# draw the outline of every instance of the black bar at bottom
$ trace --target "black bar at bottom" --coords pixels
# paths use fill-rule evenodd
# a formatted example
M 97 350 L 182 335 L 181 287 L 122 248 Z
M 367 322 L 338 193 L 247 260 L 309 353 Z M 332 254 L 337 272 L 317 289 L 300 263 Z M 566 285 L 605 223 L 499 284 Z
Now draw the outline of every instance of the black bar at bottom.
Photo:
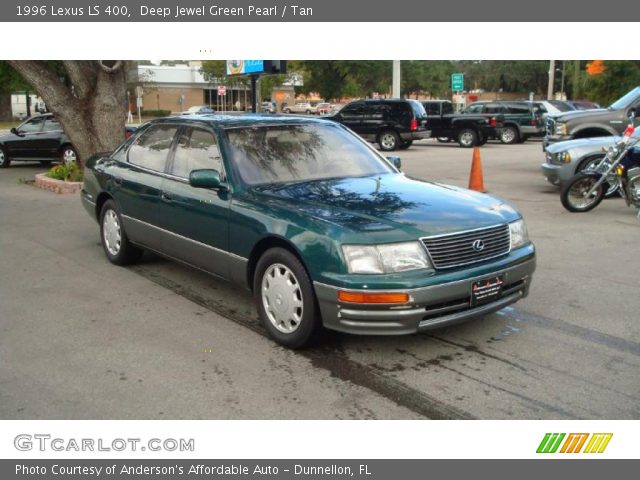
M 344 479 L 389 480 L 448 479 L 454 480 L 473 479 L 511 480 L 574 478 L 589 480 L 635 478 L 640 465 L 640 460 L 618 460 L 590 458 L 549 458 L 544 454 L 538 459 L 508 460 L 380 460 L 327 460 L 173 460 L 16 460 L 8 459 L 0 460 L 0 476 L 1 480 L 26 479 L 107 479 L 111 480 L 168 479 L 276 479 L 281 480 L 304 479 L 315 479 L 340 480 Z

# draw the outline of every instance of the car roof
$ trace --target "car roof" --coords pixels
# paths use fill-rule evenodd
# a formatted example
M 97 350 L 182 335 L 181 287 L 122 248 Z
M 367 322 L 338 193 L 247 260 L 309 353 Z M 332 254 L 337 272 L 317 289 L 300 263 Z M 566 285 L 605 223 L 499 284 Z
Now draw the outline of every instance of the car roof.
M 235 115 L 213 114 L 196 114 L 166 117 L 149 121 L 150 124 L 167 123 L 173 123 L 177 121 L 183 123 L 204 123 L 221 128 L 233 128 L 257 126 L 303 124 L 326 124 L 337 125 L 336 123 L 328 120 L 292 115 L 265 114 L 258 113 L 254 114 L 239 114 Z

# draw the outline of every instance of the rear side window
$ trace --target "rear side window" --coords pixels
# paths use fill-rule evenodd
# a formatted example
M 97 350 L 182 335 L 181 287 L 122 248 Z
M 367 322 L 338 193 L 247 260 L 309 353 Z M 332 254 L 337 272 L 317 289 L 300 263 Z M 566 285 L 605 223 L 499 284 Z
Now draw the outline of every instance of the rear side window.
M 418 118 L 424 117 L 426 114 L 426 112 L 423 106 L 419 101 L 413 100 L 409 100 L 408 102 L 412 109 L 415 117 Z
M 508 113 L 512 114 L 525 115 L 531 115 L 532 111 L 531 112 L 531 108 L 529 105 L 521 104 L 509 104 L 507 105 Z
M 463 113 L 465 113 L 478 114 L 482 112 L 483 106 L 482 104 L 472 104 L 463 111 Z
M 217 143 L 212 132 L 198 128 L 190 128 L 183 131 L 177 145 L 170 174 L 183 178 L 189 178 L 191 171 L 201 169 L 214 169 L 222 173 L 222 163 Z
M 428 115 L 439 115 L 440 113 L 440 104 L 436 102 L 431 102 L 433 103 L 429 103 L 423 104 Z
M 129 148 L 128 157 L 129 163 L 154 171 L 163 172 L 165 168 L 166 160 L 178 127 L 174 125 L 156 125 L 148 128 L 143 134 L 138 137 L 133 145 Z
M 453 106 L 451 103 L 445 102 L 442 105 L 442 113 L 444 114 L 448 114 L 453 113 Z
M 362 103 L 354 103 L 346 106 L 340 111 L 341 115 L 346 117 L 361 116 L 364 114 L 364 107 Z
M 504 108 L 501 104 L 495 103 L 487 103 L 489 104 L 485 104 L 484 108 L 483 113 L 493 114 L 497 114 L 504 113 Z
M 44 124 L 43 131 L 62 131 L 62 128 L 60 124 L 55 118 L 51 117 L 46 119 Z

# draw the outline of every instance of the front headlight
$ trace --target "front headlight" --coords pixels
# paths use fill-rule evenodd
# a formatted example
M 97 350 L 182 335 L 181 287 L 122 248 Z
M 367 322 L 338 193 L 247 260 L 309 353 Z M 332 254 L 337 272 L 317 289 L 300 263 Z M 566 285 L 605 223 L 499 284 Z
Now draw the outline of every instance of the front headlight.
M 375 245 L 343 245 L 342 249 L 346 260 L 349 273 L 366 274 L 372 274 L 393 273 L 432 267 L 424 248 L 418 241 L 399 243 Z
M 560 123 L 560 122 L 556 124 L 555 130 L 555 134 L 563 136 L 568 134 L 568 128 L 567 123 Z
M 554 163 L 562 164 L 565 163 L 570 163 L 571 159 L 569 152 L 560 152 L 554 155 Z
M 509 223 L 511 243 L 511 250 L 522 246 L 529 242 L 529 239 L 527 229 L 524 220 L 520 218 L 520 220 L 513 222 Z

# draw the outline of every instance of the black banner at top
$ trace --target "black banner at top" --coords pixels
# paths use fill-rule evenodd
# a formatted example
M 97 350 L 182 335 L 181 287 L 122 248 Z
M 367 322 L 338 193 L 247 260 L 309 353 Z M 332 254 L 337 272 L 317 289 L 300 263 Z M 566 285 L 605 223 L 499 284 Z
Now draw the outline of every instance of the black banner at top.
M 18 0 L 3 0 L 0 4 L 0 18 L 6 22 L 360 22 L 625 22 L 638 17 L 640 3 L 627 0 L 610 0 L 606 2 L 591 0 L 484 0 L 459 0 L 452 2 L 433 0 L 253 0 Z M 539 32 L 532 32 L 534 38 L 542 38 Z

